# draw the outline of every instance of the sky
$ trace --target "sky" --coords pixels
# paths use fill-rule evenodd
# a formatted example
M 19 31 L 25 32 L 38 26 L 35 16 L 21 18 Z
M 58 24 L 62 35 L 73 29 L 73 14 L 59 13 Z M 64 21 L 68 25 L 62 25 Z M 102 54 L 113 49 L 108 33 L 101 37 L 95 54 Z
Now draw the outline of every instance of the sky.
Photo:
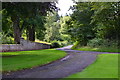
M 59 0 L 57 6 L 58 8 L 59 6 L 60 10 L 58 13 L 61 17 L 61 15 L 64 16 L 67 14 L 65 13 L 70 14 L 72 13 L 72 10 L 68 11 L 70 7 L 71 6 L 75 4 L 75 2 L 74 4 L 72 0 Z

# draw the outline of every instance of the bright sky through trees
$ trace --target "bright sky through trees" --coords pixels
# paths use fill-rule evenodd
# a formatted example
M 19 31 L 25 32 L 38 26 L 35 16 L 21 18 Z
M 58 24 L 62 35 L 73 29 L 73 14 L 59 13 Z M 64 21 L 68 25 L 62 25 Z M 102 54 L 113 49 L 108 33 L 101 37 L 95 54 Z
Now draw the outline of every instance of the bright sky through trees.
M 59 15 L 65 16 L 67 12 L 67 14 L 71 14 L 72 13 L 72 10 L 69 10 L 70 6 L 73 6 L 75 3 L 74 4 L 72 0 L 60 0 L 58 1 L 57 7 L 59 7 L 60 8 L 60 11 L 58 12 L 59 13 Z M 68 10 L 69 10 L 69 11 Z

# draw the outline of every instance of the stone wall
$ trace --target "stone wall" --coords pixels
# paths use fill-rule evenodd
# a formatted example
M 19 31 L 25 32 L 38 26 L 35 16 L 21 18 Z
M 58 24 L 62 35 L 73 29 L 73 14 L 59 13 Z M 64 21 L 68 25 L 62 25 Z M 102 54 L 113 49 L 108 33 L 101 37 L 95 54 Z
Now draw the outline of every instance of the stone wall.
M 45 44 L 41 43 L 33 42 L 27 40 L 21 39 L 20 43 L 21 41 L 21 44 L 3 44 L 2 46 L 2 50 L 0 50 L 2 52 L 16 51 L 20 51 L 29 50 L 33 50 L 46 49 L 50 49 L 50 45 L 49 44 Z

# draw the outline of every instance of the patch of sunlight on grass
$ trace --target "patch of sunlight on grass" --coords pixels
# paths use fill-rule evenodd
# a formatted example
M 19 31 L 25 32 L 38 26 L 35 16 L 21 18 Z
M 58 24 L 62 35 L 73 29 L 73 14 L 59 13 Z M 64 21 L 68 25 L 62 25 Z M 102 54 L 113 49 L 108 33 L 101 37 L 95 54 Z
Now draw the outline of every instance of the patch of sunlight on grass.
M 94 48 L 91 50 L 98 50 L 100 48 Z
M 38 40 L 35 40 L 35 42 L 47 44 L 52 44 L 50 43 Z
M 84 46 L 85 47 L 80 47 L 73 50 L 87 51 L 91 51 L 104 52 L 120 52 L 120 49 L 119 49 L 115 47 L 94 47 L 96 48 L 92 47 Z
M 41 41 L 37 39 L 36 38 L 35 42 L 47 44 L 52 44 L 44 41 Z M 23 38 L 26 40 L 27 40 L 27 37 L 24 36 Z M 11 38 L 14 42 L 14 38 L 11 37 Z
M 4 57 L 2 59 L 2 71 L 4 72 L 13 71 L 20 70 L 28 68 L 33 68 L 31 67 L 39 66 L 50 63 L 51 62 L 59 59 L 62 58 L 67 55 L 67 53 L 63 51 L 52 49 L 48 49 L 44 50 L 39 50 L 25 51 L 9 52 L 2 52 L 2 53 Z M 15 55 L 17 56 L 14 56 Z
M 81 72 L 79 72 L 68 77 L 69 78 L 118 78 L 118 62 L 119 58 L 118 60 L 118 55 L 120 55 L 120 54 L 99 54 L 97 59 L 94 63 L 90 65 Z

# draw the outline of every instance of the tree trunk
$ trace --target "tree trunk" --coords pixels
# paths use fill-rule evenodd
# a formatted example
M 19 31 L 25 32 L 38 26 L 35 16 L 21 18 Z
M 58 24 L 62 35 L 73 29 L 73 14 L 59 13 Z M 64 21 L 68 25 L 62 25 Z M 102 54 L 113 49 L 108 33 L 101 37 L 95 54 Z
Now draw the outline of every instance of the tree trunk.
M 29 40 L 29 26 L 27 26 L 26 32 L 27 40 Z
M 30 42 L 31 41 L 35 41 L 35 26 L 33 24 L 32 27 L 28 27 L 28 29 L 29 33 L 28 34 Z
M 13 24 L 14 36 L 14 41 L 16 44 L 20 44 L 21 30 L 20 32 L 19 21 L 20 23 L 19 18 L 18 16 L 13 16 L 12 18 Z

